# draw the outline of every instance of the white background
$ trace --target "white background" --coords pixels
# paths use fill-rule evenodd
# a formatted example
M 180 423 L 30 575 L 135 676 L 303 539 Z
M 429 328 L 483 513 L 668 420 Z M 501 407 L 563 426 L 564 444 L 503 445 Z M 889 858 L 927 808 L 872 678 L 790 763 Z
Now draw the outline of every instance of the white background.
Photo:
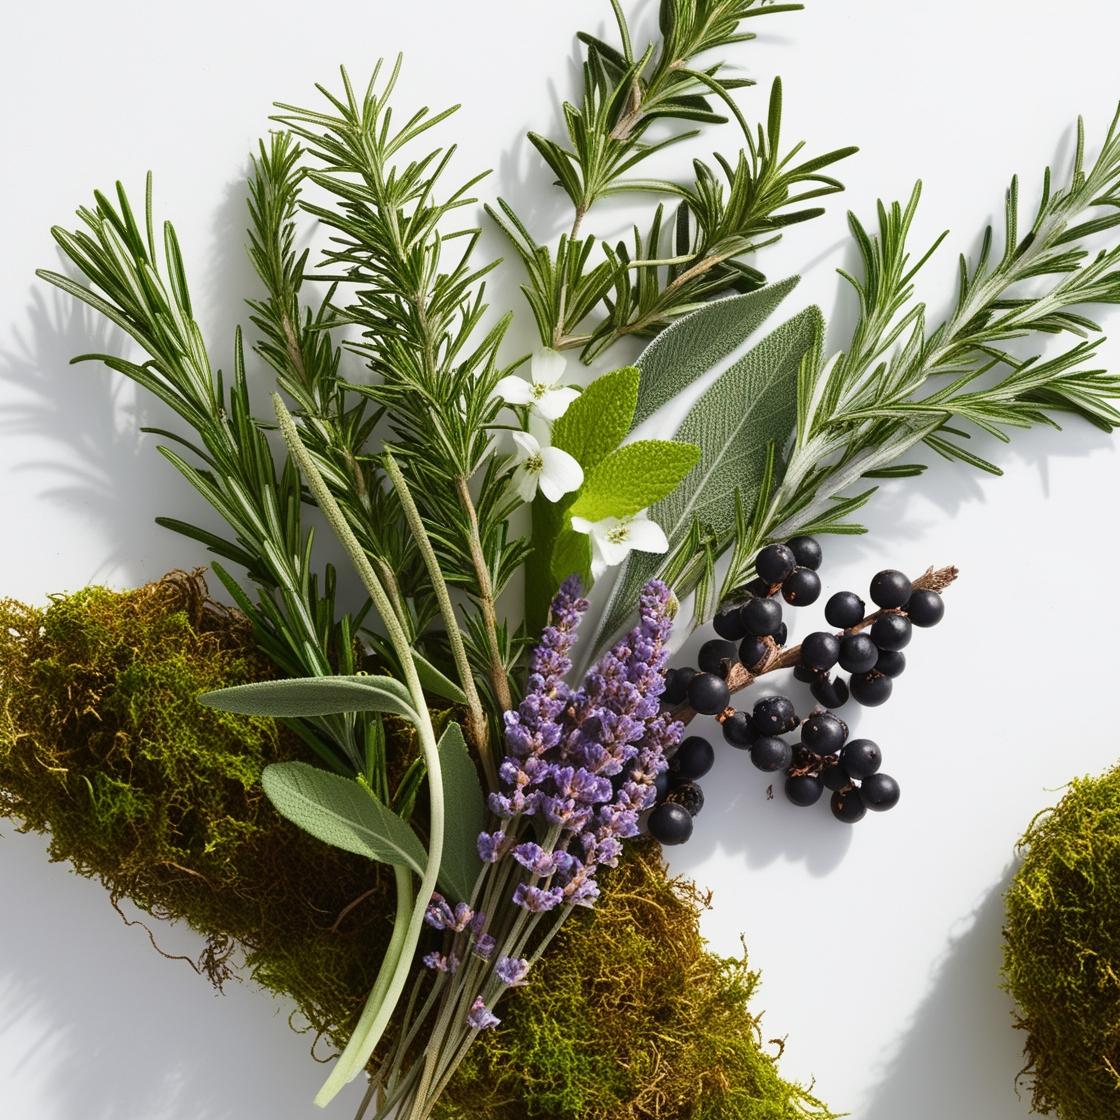
M 1013 868 L 1015 838 L 1071 775 L 1101 769 L 1114 758 L 1112 637 L 1120 607 L 1110 584 L 1117 541 L 1113 523 L 1120 464 L 1112 439 L 1077 422 L 993 448 L 1008 473 L 997 480 L 939 462 L 924 480 L 887 485 L 866 513 L 871 537 L 826 541 L 825 590 L 862 589 L 875 569 L 956 562 L 963 569 L 941 628 L 917 636 L 891 706 L 858 716 L 859 731 L 878 740 L 904 792 L 899 810 L 846 829 L 821 806 L 805 812 L 765 798 L 765 781 L 740 754 L 722 752 L 694 838 L 671 862 L 716 892 L 704 927 L 718 951 L 735 953 L 742 932 L 764 974 L 765 1034 L 788 1039 L 782 1068 L 861 1120 L 1017 1119 L 1029 1114 L 1015 1087 L 1021 1047 L 998 978 L 1002 892 Z M 458 169 L 496 168 L 480 194 L 512 198 L 542 238 L 556 236 L 568 213 L 523 137 L 527 128 L 556 134 L 559 99 L 575 92 L 574 31 L 606 27 L 606 0 L 329 4 L 316 9 L 297 3 L 56 3 L 10 11 L 0 81 L 6 172 L 0 181 L 5 221 L 0 307 L 0 490 L 7 527 L 0 592 L 34 601 L 97 580 L 123 588 L 205 560 L 201 551 L 151 525 L 154 515 L 208 516 L 136 426 L 168 419 L 99 367 L 67 368 L 72 354 L 122 343 L 32 278 L 33 268 L 57 263 L 47 229 L 121 177 L 139 197 L 146 168 L 155 170 L 159 214 L 175 218 L 213 360 L 227 367 L 233 324 L 246 318 L 240 299 L 257 291 L 243 250 L 245 161 L 275 98 L 309 104 L 314 81 L 332 82 L 339 61 L 363 77 L 378 54 L 406 53 L 398 105 L 464 103 L 441 137 L 459 142 Z M 758 119 L 772 75 L 786 79 L 786 139 L 806 138 L 811 153 L 854 142 L 863 150 L 839 171 L 849 188 L 824 219 L 795 230 L 761 262 L 771 276 L 807 273 L 785 311 L 819 301 L 840 345 L 853 303 L 832 270 L 853 262 L 842 217 L 847 206 L 869 220 L 876 197 L 904 197 L 917 176 L 926 183 L 916 245 L 948 226 L 953 232 L 922 287 L 935 309 L 949 299 L 955 252 L 973 250 L 982 223 L 999 214 L 1008 173 L 1022 171 L 1030 198 L 1043 164 L 1068 157 L 1074 115 L 1086 113 L 1092 140 L 1104 132 L 1116 98 L 1114 8 L 1091 0 L 942 0 L 937 5 L 848 0 L 757 23 L 763 39 L 735 53 L 761 88 L 740 94 L 747 117 Z M 0 1115 L 15 1120 L 306 1118 L 323 1071 L 285 1021 L 290 1009 L 243 984 L 219 999 L 184 965 L 159 958 L 142 930 L 122 925 L 101 889 L 44 860 L 44 841 L 4 829 L 0 850 Z M 511 265 L 492 288 L 493 303 L 519 312 L 509 358 L 529 347 L 529 322 Z M 196 941 L 187 931 L 158 930 L 161 945 L 190 952 Z M 654 5 L 626 3 L 648 27 Z M 353 1092 L 328 1114 L 350 1116 Z M 506 252 L 489 231 L 483 248 Z

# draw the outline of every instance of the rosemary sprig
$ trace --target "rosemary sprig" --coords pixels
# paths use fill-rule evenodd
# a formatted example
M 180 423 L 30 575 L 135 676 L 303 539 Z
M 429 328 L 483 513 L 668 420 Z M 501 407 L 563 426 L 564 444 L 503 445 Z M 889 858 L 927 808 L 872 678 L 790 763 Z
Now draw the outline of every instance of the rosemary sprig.
M 160 429 L 147 429 L 186 450 L 188 457 L 168 445 L 158 449 L 228 524 L 228 537 L 174 518 L 160 517 L 157 522 L 204 544 L 216 556 L 244 568 L 255 593 L 255 598 L 217 561 L 212 568 L 251 622 L 262 649 L 281 670 L 291 675 L 319 676 L 356 672 L 354 633 L 361 619 L 341 611 L 335 603 L 335 574 L 329 566 L 320 574 L 312 561 L 313 532 L 302 525 L 300 479 L 288 458 L 279 466 L 251 411 L 240 331 L 235 338 L 233 383 L 227 387 L 220 371 L 212 369 L 192 307 L 178 239 L 169 221 L 162 227 L 162 256 L 157 246 L 150 175 L 147 180 L 143 226 L 137 219 L 123 186 L 118 183 L 116 204 L 97 191 L 94 206 L 77 211 L 84 228 L 72 232 L 55 226 L 52 235 L 86 283 L 46 269 L 37 275 L 85 303 L 124 331 L 148 356 L 141 364 L 108 354 L 80 355 L 75 361 L 98 360 L 131 379 L 172 408 L 195 432 L 197 441 Z M 377 737 L 373 721 L 350 715 L 291 723 L 328 764 L 345 772 L 366 772 Z
M 496 600 L 525 556 L 526 544 L 508 534 L 507 519 L 517 503 L 503 479 L 505 460 L 493 454 L 488 431 L 501 407 L 493 388 L 508 370 L 499 364 L 498 349 L 510 321 L 507 315 L 479 339 L 476 335 L 486 309 L 482 279 L 493 265 L 475 266 L 470 259 L 480 232 L 476 229 L 445 230 L 445 219 L 474 200 L 469 193 L 482 176 L 474 176 L 440 201 L 436 195 L 455 148 L 435 149 L 406 163 L 403 150 L 455 110 L 430 113 L 423 108 L 395 130 L 389 102 L 400 69 L 399 59 L 379 90 L 380 63 L 363 95 L 357 94 L 344 71 L 340 97 L 318 86 L 330 105 L 328 113 L 281 104 L 278 120 L 304 143 L 317 164 L 307 175 L 333 198 L 333 206 L 303 202 L 303 209 L 335 233 L 325 259 L 330 276 L 348 292 L 335 308 L 336 321 L 357 325 L 362 339 L 351 348 L 364 359 L 370 380 L 345 387 L 374 401 L 390 425 L 393 451 L 406 474 L 448 582 L 466 590 L 474 605 L 464 621 L 468 650 L 497 713 L 513 705 L 508 677 L 519 648 L 497 617 Z
M 863 479 L 920 474 L 923 465 L 897 463 L 912 447 L 923 442 L 939 454 L 999 475 L 999 467 L 965 447 L 967 423 L 1007 443 L 1014 429 L 1057 422 L 1054 416 L 1069 412 L 1109 431 L 1119 423 L 1120 376 L 1087 367 L 1103 339 L 1098 324 L 1078 308 L 1120 302 L 1120 244 L 1092 254 L 1088 239 L 1120 226 L 1120 111 L 1091 167 L 1085 161 L 1084 125 L 1079 119 L 1071 171 L 1063 186 L 1055 186 L 1050 168 L 1044 171 L 1040 201 L 1027 231 L 1020 234 L 1019 183 L 1014 178 L 1006 194 L 1002 253 L 995 255 L 992 227 L 986 229 L 975 262 L 960 258 L 957 298 L 951 314 L 932 331 L 925 330 L 925 305 L 913 299 L 913 279 L 943 239 L 912 263 L 907 242 L 920 196 L 920 183 L 907 204 L 879 205 L 877 234 L 869 233 L 853 215 L 849 222 L 863 261 L 863 278 L 846 277 L 859 295 L 860 316 L 847 349 L 826 362 L 818 352 L 807 355 L 799 378 L 797 427 L 783 473 L 773 463 L 750 516 L 744 515 L 720 595 L 727 596 L 750 576 L 753 556 L 764 542 L 799 532 L 863 532 L 850 518 L 874 493 L 874 486 L 853 495 L 848 492 Z M 1078 340 L 1053 357 L 1018 357 L 1008 343 L 1048 335 L 1074 335 Z M 696 579 L 695 569 L 682 573 L 682 584 Z M 715 606 L 710 598 L 697 606 L 706 614 Z
M 751 291 L 765 283 L 765 277 L 742 259 L 778 239 L 783 227 L 818 216 L 823 210 L 802 204 L 843 188 L 822 170 L 856 151 L 848 147 L 797 163 L 802 144 L 781 153 L 782 84 L 773 83 L 765 127 L 750 128 L 730 94 L 753 81 L 727 75 L 721 61 L 699 68 L 694 61 L 706 52 L 755 38 L 739 28 L 747 18 L 801 9 L 801 4 L 776 4 L 761 0 L 662 0 L 659 38 L 636 56 L 620 4 L 611 0 L 622 45 L 616 47 L 583 32 L 579 37 L 587 48 L 580 105 L 564 104 L 568 146 L 534 133 L 528 135 L 574 206 L 572 226 L 553 251 L 537 242 L 511 206 L 502 200 L 490 213 L 517 249 L 529 276 L 524 289 L 544 344 L 559 349 L 578 348 L 587 362 L 625 336 L 649 336 L 714 295 Z M 746 146 L 733 161 L 716 154 L 716 168 L 696 159 L 693 183 L 630 177 L 630 173 L 658 150 L 698 135 L 698 129 L 681 129 L 682 123 L 719 123 L 727 120 L 711 103 L 712 96 L 724 103 L 741 126 Z M 658 204 L 644 233 L 635 225 L 631 240 L 612 245 L 581 233 L 585 218 L 599 199 L 628 192 L 649 192 L 679 199 L 672 221 Z M 650 143 L 645 135 L 657 121 L 677 126 L 666 137 Z

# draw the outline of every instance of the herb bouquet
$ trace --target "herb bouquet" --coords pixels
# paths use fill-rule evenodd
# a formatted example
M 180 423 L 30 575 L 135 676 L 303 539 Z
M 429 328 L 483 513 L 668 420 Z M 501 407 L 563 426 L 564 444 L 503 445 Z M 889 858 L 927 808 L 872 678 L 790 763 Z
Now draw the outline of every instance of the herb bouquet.
M 821 217 L 816 201 L 842 189 L 829 171 L 853 149 L 811 155 L 783 141 L 781 84 L 772 87 L 764 125 L 749 125 L 734 96 L 746 84 L 712 55 L 750 38 L 747 20 L 800 7 L 749 0 L 662 0 L 657 41 L 636 47 L 619 1 L 612 0 L 618 33 L 612 43 L 584 34 L 583 93 L 564 109 L 566 137 L 529 136 L 572 206 L 570 230 L 544 245 L 508 202 L 487 208 L 511 242 L 541 346 L 511 363 L 504 344 L 511 316 L 488 313 L 477 231 L 458 222 L 482 177 L 448 185 L 450 150 L 426 144 L 451 111 L 395 116 L 391 106 L 399 62 L 357 89 L 347 75 L 311 109 L 282 104 L 249 181 L 250 253 L 263 290 L 249 305 L 256 352 L 275 374 L 274 417 L 254 413 L 242 333 L 236 334 L 230 377 L 215 369 L 202 342 L 174 228 L 156 223 L 151 181 L 138 211 L 123 188 L 80 211 L 80 229 L 54 231 L 72 272 L 40 274 L 123 329 L 144 357 L 99 357 L 171 406 L 189 434 L 163 432 L 165 457 L 220 515 L 225 532 L 161 518 L 214 553 L 213 569 L 280 677 L 205 693 L 210 709 L 281 719 L 316 760 L 267 765 L 262 787 L 278 812 L 323 842 L 390 868 L 396 893 L 390 936 L 363 1010 L 317 1101 L 372 1068 L 363 1115 L 429 1117 L 475 1045 L 500 1021 L 507 991 L 531 984 L 568 919 L 594 904 L 632 841 L 646 831 L 666 843 L 686 839 L 706 753 L 683 729 L 695 713 L 713 714 L 762 769 L 788 772 L 790 800 L 807 805 L 829 787 L 841 821 L 898 800 L 866 745 L 853 750 L 837 715 L 849 688 L 828 675 L 837 662 L 853 672 L 851 695 L 879 703 L 911 626 L 936 623 L 951 570 L 912 582 L 888 570 L 872 585 L 878 613 L 831 603 L 825 617 L 841 632 L 788 650 L 777 597 L 806 606 L 819 594 L 817 534 L 861 532 L 851 518 L 875 491 L 865 480 L 919 475 L 904 456 L 919 444 L 993 472 L 967 445 L 967 425 L 1000 436 L 1068 412 L 1111 429 L 1120 380 L 1090 367 L 1100 333 L 1083 308 L 1120 301 L 1120 247 L 1088 248 L 1120 223 L 1120 137 L 1114 125 L 1091 160 L 1081 137 L 1068 176 L 1046 174 L 1034 218 L 1021 222 L 1017 181 L 1008 190 L 1003 234 L 986 233 L 975 260 L 961 260 L 957 302 L 945 321 L 929 325 L 913 279 L 937 246 L 915 254 L 908 241 L 919 198 L 880 206 L 874 229 L 850 219 L 861 262 L 858 323 L 837 353 L 826 356 L 822 315 L 810 306 L 754 340 L 797 281 L 766 282 L 757 254 L 788 225 Z M 685 180 L 640 177 L 649 156 L 724 118 L 739 122 L 742 150 L 695 163 Z M 800 670 L 823 705 L 802 722 L 790 706 L 735 713 L 731 696 L 777 668 Z M 601 201 L 624 194 L 656 197 L 644 225 L 617 243 L 588 232 Z M 668 669 L 670 643 L 714 618 L 724 643 L 693 670 Z M 569 375 L 631 337 L 649 341 L 637 360 L 576 388 Z M 320 567 L 309 508 L 316 507 L 344 548 L 351 571 Z M 1021 358 L 1022 342 L 1043 335 L 1076 336 L 1057 356 Z M 321 262 L 295 250 L 305 222 L 330 235 Z M 635 428 L 656 415 L 679 419 L 670 439 L 632 438 Z M 686 412 L 677 398 L 717 368 L 718 375 Z M 340 583 L 365 590 L 360 609 L 343 609 Z M 781 739 L 800 724 L 800 747 Z

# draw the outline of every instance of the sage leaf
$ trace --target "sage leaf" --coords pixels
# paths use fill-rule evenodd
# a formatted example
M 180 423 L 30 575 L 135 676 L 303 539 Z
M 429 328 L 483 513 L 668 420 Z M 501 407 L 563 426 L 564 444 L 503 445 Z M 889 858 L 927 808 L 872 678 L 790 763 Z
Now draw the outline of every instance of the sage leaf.
M 412 658 L 418 677 L 423 688 L 435 695 L 459 704 L 467 704 L 467 697 L 461 687 L 449 678 L 419 653 L 413 650 Z
M 606 457 L 586 478 L 577 498 L 568 511 L 570 516 L 596 521 L 609 517 L 625 518 L 659 502 L 677 489 L 683 479 L 693 468 L 701 456 L 700 449 L 693 444 L 659 440 L 646 440 L 625 445 Z
M 644 350 L 636 362 L 642 376 L 633 423 L 638 425 L 742 344 L 770 315 L 799 282 L 799 277 L 792 277 L 747 294 L 715 300 L 696 311 L 677 320 L 658 335 Z
M 690 485 L 674 490 L 650 509 L 649 516 L 663 526 L 672 548 L 679 546 L 695 520 L 719 538 L 726 539 L 736 528 L 736 495 L 746 509 L 751 509 L 766 466 L 768 446 L 783 447 L 796 423 L 798 373 L 803 355 L 819 341 L 825 324 L 818 308 L 812 306 L 780 326 L 723 373 L 695 403 L 676 434 L 700 446 L 700 461 Z M 661 570 L 665 558 L 632 552 L 616 582 L 592 647 L 597 650 L 630 618 L 641 587 Z
M 286 718 L 323 716 L 360 711 L 389 713 L 401 716 L 414 723 L 418 721 L 409 693 L 403 684 L 387 676 L 354 675 L 340 676 L 294 678 L 252 683 L 204 693 L 199 698 L 200 703 L 215 709 L 253 716 L 266 716 Z
M 638 399 L 639 384 L 642 376 L 637 367 L 631 366 L 604 374 L 591 383 L 556 422 L 552 432 L 552 445 L 571 454 L 587 473 L 620 445 L 632 427 Z
M 438 882 L 445 894 L 454 901 L 469 901 L 481 867 L 476 841 L 485 826 L 486 805 L 479 776 L 459 725 L 453 722 L 448 724 L 438 744 L 445 802 L 444 842 Z
M 554 589 L 568 577 L 574 575 L 579 578 L 584 588 L 591 586 L 590 565 L 592 560 L 590 538 L 587 533 L 579 533 L 569 527 L 558 536 L 551 558 L 551 581 Z
M 349 779 L 303 762 L 294 761 L 268 765 L 263 771 L 262 783 L 266 795 L 280 814 L 306 832 L 327 844 L 382 863 L 407 868 L 422 876 L 427 856 L 423 845 L 410 826 L 375 797 L 370 790 L 355 779 Z

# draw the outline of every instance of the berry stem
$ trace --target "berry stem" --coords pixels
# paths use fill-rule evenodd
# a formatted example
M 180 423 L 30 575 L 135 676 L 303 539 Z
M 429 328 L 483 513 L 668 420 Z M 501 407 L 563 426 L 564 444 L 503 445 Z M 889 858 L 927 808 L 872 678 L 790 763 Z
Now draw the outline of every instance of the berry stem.
M 766 674 L 798 665 L 800 661 L 801 644 L 781 650 L 775 647 L 756 673 L 739 664 L 733 666 L 725 680 L 732 695 L 747 688 L 757 679 Z M 953 565 L 939 569 L 929 568 L 911 584 L 914 590 L 924 590 L 943 591 L 955 581 L 960 571 Z M 861 622 L 843 632 L 848 634 L 859 632 L 869 627 L 879 618 L 891 612 L 883 609 L 868 615 Z M 673 717 L 686 725 L 692 721 L 698 713 L 686 702 L 673 710 Z M 729 706 L 717 719 L 721 722 L 735 711 Z

